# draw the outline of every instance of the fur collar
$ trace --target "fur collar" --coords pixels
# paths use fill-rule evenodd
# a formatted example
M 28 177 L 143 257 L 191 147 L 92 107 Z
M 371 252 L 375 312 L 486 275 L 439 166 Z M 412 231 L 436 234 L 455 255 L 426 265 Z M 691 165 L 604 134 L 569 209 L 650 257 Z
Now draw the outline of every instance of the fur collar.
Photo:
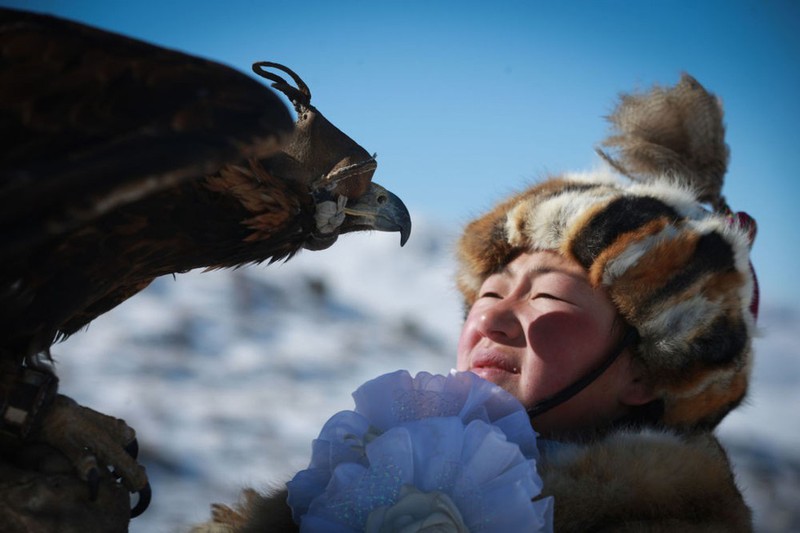
M 555 496 L 555 532 L 616 531 L 697 531 L 752 532 L 751 515 L 737 487 L 725 451 L 711 433 L 685 435 L 653 430 L 631 430 L 613 433 L 597 441 L 583 444 L 556 444 L 545 448 L 539 469 L 544 481 L 544 496 Z
M 752 531 L 751 514 L 736 485 L 725 452 L 711 433 L 686 435 L 650 430 L 618 431 L 595 441 L 579 444 L 552 443 L 545 446 L 539 466 L 544 482 L 544 496 L 555 496 L 555 533 L 586 532 L 718 532 L 732 533 Z M 291 518 L 284 489 L 262 496 L 251 489 L 244 490 L 242 501 L 235 510 L 219 504 L 213 505 L 212 520 L 193 529 L 193 533 L 240 533 L 254 531 L 298 531 Z

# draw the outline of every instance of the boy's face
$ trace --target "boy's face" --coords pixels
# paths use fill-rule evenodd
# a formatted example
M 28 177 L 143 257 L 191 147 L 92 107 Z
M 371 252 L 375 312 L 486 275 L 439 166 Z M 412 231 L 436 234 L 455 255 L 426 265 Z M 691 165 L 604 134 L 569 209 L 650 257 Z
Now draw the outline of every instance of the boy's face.
M 501 386 L 513 394 L 528 408 L 563 389 L 597 366 L 615 347 L 624 331 L 615 326 L 616 311 L 605 291 L 590 287 L 585 271 L 579 265 L 553 252 L 521 253 L 504 270 L 487 277 L 463 327 L 458 348 L 458 370 L 468 370 Z M 626 352 L 589 386 L 571 399 L 534 419 L 534 429 L 545 435 L 589 430 L 604 425 L 625 414 L 630 406 L 645 403 L 653 398 L 649 388 L 641 377 L 640 369 Z

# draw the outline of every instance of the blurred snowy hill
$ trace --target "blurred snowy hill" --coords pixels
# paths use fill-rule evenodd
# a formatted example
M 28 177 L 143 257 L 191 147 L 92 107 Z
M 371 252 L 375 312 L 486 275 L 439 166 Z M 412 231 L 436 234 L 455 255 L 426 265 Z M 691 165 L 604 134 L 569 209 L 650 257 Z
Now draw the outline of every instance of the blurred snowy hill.
M 463 315 L 453 279 L 452 249 L 455 229 L 415 215 L 413 236 L 402 250 L 395 235 L 380 234 L 345 236 L 328 251 L 303 253 L 285 264 L 261 265 L 223 272 L 196 272 L 156 280 L 151 287 L 53 349 L 65 394 L 92 408 L 124 419 L 137 430 L 142 451 L 140 459 L 150 473 L 154 500 L 149 510 L 131 523 L 131 532 L 177 532 L 208 517 L 210 502 L 234 503 L 242 486 L 262 488 L 285 481 L 308 464 L 311 442 L 327 419 L 337 411 L 352 408 L 350 393 L 366 380 L 396 369 L 445 373 L 454 365 L 456 344 Z M 760 321 L 763 336 L 756 341 L 757 358 L 750 403 L 728 417 L 719 430 L 736 466 L 738 479 L 756 513 L 759 531 L 800 531 L 800 421 L 800 310 L 770 308 L 766 300 Z

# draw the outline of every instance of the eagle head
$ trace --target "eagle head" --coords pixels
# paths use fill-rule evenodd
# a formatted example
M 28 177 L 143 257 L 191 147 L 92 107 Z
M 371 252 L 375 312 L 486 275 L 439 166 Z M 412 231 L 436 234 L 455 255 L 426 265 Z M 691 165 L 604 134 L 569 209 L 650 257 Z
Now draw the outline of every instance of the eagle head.
M 313 250 L 324 249 L 334 243 L 340 234 L 356 231 L 371 230 L 400 232 L 402 247 L 410 236 L 411 222 L 407 208 L 397 196 L 371 180 L 378 165 L 376 158 L 333 124 L 311 104 L 311 94 L 308 87 L 299 76 L 285 66 L 270 62 L 259 62 L 252 65 L 255 73 L 272 81 L 272 86 L 286 95 L 291 101 L 297 114 L 294 132 L 281 148 L 281 152 L 267 162 L 270 172 L 279 177 L 295 180 L 308 186 L 317 207 L 315 216 L 316 230 L 312 232 L 304 247 Z M 266 68 L 273 68 L 288 74 L 295 83 L 296 87 L 272 72 Z

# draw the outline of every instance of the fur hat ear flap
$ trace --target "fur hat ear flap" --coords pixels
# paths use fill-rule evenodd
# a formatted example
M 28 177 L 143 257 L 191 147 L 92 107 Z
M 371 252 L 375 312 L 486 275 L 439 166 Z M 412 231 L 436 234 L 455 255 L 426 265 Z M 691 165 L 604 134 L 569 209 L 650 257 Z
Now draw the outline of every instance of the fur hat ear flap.
M 506 233 L 507 213 L 527 196 L 527 191 L 516 195 L 499 204 L 490 212 L 474 220 L 465 228 L 459 241 L 457 252 L 460 265 L 459 272 L 457 276 L 457 285 L 463 296 L 466 310 L 470 308 L 476 299 L 484 279 L 501 268 L 510 261 L 515 251 Z

